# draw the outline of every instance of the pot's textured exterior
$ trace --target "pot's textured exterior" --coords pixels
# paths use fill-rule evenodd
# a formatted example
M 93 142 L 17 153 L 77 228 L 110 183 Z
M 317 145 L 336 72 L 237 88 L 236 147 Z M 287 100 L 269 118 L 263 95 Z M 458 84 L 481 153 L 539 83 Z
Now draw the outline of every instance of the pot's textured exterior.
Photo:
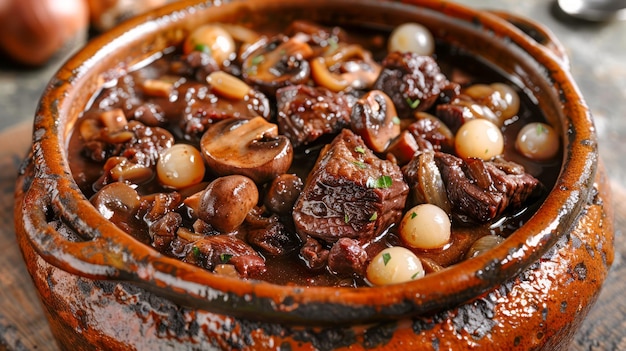
M 54 334 L 62 348 L 74 350 L 102 349 L 297 350 L 521 349 L 564 350 L 597 297 L 613 259 L 613 216 L 610 206 L 610 190 L 598 158 L 593 121 L 567 69 L 567 62 L 558 43 L 541 43 L 542 39 L 553 40 L 545 29 L 538 27 L 539 43 L 501 18 L 527 27 L 535 24 L 501 14 L 479 12 L 442 1 L 362 1 L 356 7 L 353 0 L 310 2 L 302 0 L 217 2 L 187 0 L 131 21 L 92 42 L 57 73 L 44 94 L 35 120 L 32 150 L 19 177 L 16 194 L 15 219 L 17 237 L 29 271 L 38 290 Z M 161 255 L 130 237 L 98 214 L 73 181 L 64 148 L 76 118 L 114 66 L 121 75 L 134 64 L 180 40 L 189 29 L 201 23 L 235 17 L 262 17 L 271 10 L 287 17 L 325 18 L 344 23 L 383 23 L 391 25 L 414 18 L 428 26 L 437 38 L 459 45 L 489 60 L 529 89 L 552 124 L 561 126 L 564 154 L 562 173 L 540 211 L 501 245 L 480 256 L 414 282 L 378 288 L 317 288 L 289 287 L 217 277 L 201 269 Z
M 613 257 L 613 232 L 608 183 L 601 172 L 594 187 L 595 195 L 587 200 L 575 227 L 560 239 L 552 249 L 523 273 L 473 300 L 458 307 L 425 316 L 404 319 L 399 321 L 329 328 L 296 326 L 237 318 L 181 306 L 130 283 L 94 280 L 63 271 L 42 259 L 29 244 L 24 227 L 18 227 L 18 234 L 27 265 L 41 298 L 53 332 L 62 348 L 68 350 L 92 350 L 96 344 L 99 350 L 135 349 L 140 350 L 186 349 L 205 350 L 461 350 L 469 349 L 490 350 L 566 350 L 580 324 L 597 298 Z M 21 181 L 21 185 L 32 173 L 28 171 Z

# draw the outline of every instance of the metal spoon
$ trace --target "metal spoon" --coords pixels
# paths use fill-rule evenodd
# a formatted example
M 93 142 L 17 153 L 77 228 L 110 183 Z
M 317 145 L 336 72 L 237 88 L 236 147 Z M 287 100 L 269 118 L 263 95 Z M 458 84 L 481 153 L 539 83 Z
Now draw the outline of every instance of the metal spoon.
M 582 19 L 592 21 L 606 21 L 614 19 L 626 19 L 626 0 L 558 0 L 558 5 L 562 11 L 571 16 Z

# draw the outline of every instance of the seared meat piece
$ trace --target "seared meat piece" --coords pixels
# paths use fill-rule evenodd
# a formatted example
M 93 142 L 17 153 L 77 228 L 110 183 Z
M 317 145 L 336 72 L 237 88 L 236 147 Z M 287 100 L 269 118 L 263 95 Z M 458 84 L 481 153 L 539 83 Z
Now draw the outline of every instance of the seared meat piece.
M 281 88 L 276 92 L 278 113 L 277 118 L 280 133 L 288 137 L 294 147 L 311 143 L 324 134 L 333 134 L 338 132 L 343 128 L 350 125 L 350 116 L 352 107 L 357 99 L 352 96 L 340 93 L 334 93 L 325 88 L 298 85 Z
M 466 122 L 470 120 L 475 118 L 474 116 L 468 108 L 464 106 L 453 104 L 442 104 L 436 106 L 436 113 L 437 117 L 443 121 L 450 129 L 455 134 L 461 126 Z
M 375 237 L 392 224 L 398 222 L 401 217 L 408 192 L 408 186 L 404 181 L 400 169 L 395 163 L 379 159 L 365 145 L 361 138 L 348 129 L 344 129 L 327 147 L 322 150 L 316 164 L 307 179 L 302 193 L 294 206 L 293 217 L 298 234 L 304 237 L 311 236 L 330 243 L 344 237 L 356 239 L 364 243 Z
M 218 235 L 214 236 L 205 236 L 203 239 L 193 242 L 191 247 L 186 256 L 184 261 L 191 263 L 209 270 L 213 270 L 218 264 L 233 264 L 241 277 L 253 277 L 264 272 L 266 269 L 264 259 L 251 247 L 243 241 L 232 235 Z
M 319 241 L 311 237 L 307 237 L 305 242 L 300 251 L 300 255 L 305 262 L 308 268 L 313 270 L 317 270 L 322 268 L 326 266 L 328 259 L 329 254 L 329 250 L 324 248 Z
M 423 56 L 410 52 L 390 52 L 382 63 L 383 69 L 374 85 L 374 89 L 382 90 L 392 99 L 400 118 L 409 118 L 413 112 L 426 110 L 434 104 L 444 89 L 448 91 L 451 85 L 440 69 L 436 61 L 431 56 Z
M 301 243 L 293 230 L 289 231 L 285 225 L 280 220 L 279 216 L 275 214 L 266 217 L 258 208 L 248 213 L 245 221 L 247 230 L 246 241 L 252 246 L 261 250 L 264 254 L 272 256 L 282 256 L 296 249 Z
M 341 276 L 348 276 L 355 273 L 360 274 L 364 274 L 366 269 L 366 263 L 368 258 L 368 254 L 359 243 L 357 240 L 346 238 L 341 238 L 330 248 L 328 259 L 328 265 L 330 270 L 334 273 Z
M 176 232 L 182 223 L 182 216 L 175 212 L 169 212 L 149 226 L 149 234 L 152 239 L 152 245 L 160 251 L 168 250 L 170 244 L 175 237 Z
M 525 172 L 522 166 L 502 160 L 488 161 L 472 158 L 464 160 L 452 155 L 443 153 L 435 153 L 435 161 L 441 174 L 452 209 L 452 214 L 458 219 L 468 222 L 487 222 L 499 216 L 508 208 L 520 208 L 526 200 L 538 194 L 542 189 L 542 185 L 536 178 Z
M 448 152 L 452 151 L 454 148 L 454 136 L 446 129 L 441 126 L 442 122 L 434 118 L 422 118 L 408 126 L 407 130 L 411 132 L 421 150 L 432 150 Z

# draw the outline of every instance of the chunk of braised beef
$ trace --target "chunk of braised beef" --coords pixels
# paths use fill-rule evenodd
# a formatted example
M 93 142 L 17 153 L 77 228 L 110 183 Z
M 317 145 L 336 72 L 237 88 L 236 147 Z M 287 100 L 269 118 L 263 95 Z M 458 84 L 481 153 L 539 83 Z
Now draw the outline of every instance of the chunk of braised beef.
M 169 248 L 169 246 L 174 239 L 175 238 L 176 232 L 182 223 L 182 217 L 179 213 L 173 212 L 168 212 L 157 220 L 149 225 L 148 229 L 148 233 L 152 240 L 152 245 L 161 252 L 166 252 Z
M 477 101 L 468 95 L 463 94 L 459 94 L 448 103 L 437 105 L 436 112 L 437 117 L 441 119 L 455 134 L 462 125 L 471 119 L 482 118 L 489 120 L 497 125 L 501 125 L 499 119 L 496 113 L 493 111 L 481 101 Z
M 305 85 L 283 87 L 277 91 L 277 120 L 280 133 L 288 137 L 294 147 L 311 143 L 323 135 L 338 133 L 341 129 L 350 125 L 350 118 L 352 107 L 356 100 L 353 96 L 341 93 L 334 93 L 324 87 L 313 87 Z
M 422 118 L 411 124 L 406 128 L 414 137 L 420 150 L 432 150 L 450 152 L 454 149 L 454 140 L 452 135 L 444 133 L 442 130 L 441 122 L 435 119 L 429 118 Z
M 444 122 L 450 129 L 455 134 L 461 126 L 466 122 L 474 118 L 473 114 L 467 109 L 463 106 L 452 104 L 441 104 L 436 106 L 436 116 Z
M 121 156 L 128 160 L 128 162 L 145 167 L 150 167 L 155 166 L 161 152 L 174 144 L 174 137 L 168 130 L 158 127 L 149 127 L 140 122 L 132 120 L 118 130 L 112 130 L 102 127 L 97 132 L 92 134 L 89 139 L 85 140 L 85 146 L 82 152 L 90 159 L 97 162 L 101 162 L 111 157 L 117 156 Z
M 142 196 L 139 211 L 142 215 L 142 218 L 148 223 L 156 221 L 167 214 L 177 209 L 184 199 L 179 192 L 170 192 L 168 193 L 159 193 Z
M 320 24 L 304 20 L 295 20 L 285 30 L 286 35 L 293 36 L 299 33 L 303 33 L 309 35 L 309 43 L 321 47 L 326 47 L 335 45 L 339 42 L 347 40 L 347 33 L 339 27 L 328 27 L 320 25 Z
M 142 104 L 137 106 L 129 112 L 132 118 L 142 123 L 147 126 L 153 127 L 160 126 L 165 126 L 168 122 L 166 117 L 161 106 L 157 104 L 150 102 L 146 102 Z
M 395 163 L 380 159 L 367 148 L 361 138 L 348 129 L 344 129 L 329 145 L 322 150 L 314 167 L 306 181 L 304 188 L 294 207 L 293 217 L 296 230 L 301 237 L 311 236 L 330 243 L 344 237 L 351 238 L 366 242 L 377 236 L 391 225 L 398 222 L 402 214 L 408 192 L 408 187 L 399 168 Z
M 134 163 L 150 167 L 156 165 L 162 151 L 170 147 L 174 144 L 174 138 L 168 130 L 158 127 L 149 127 L 137 121 L 129 121 L 127 129 L 134 134 L 134 137 L 122 146 L 121 156 L 125 157 Z
M 383 69 L 375 83 L 374 88 L 385 92 L 392 99 L 400 118 L 409 118 L 413 112 L 427 110 L 435 103 L 442 92 L 449 86 L 449 82 L 440 69 L 436 61 L 431 56 L 423 56 L 410 52 L 390 52 L 382 62 Z
M 245 222 L 247 231 L 246 240 L 252 246 L 261 250 L 266 254 L 273 256 L 282 256 L 291 252 L 299 247 L 300 241 L 296 234 L 292 231 L 290 232 L 280 219 L 278 215 L 274 214 L 267 216 L 263 215 L 259 209 L 252 211 L 247 215 Z
M 199 83 L 185 83 L 179 89 L 179 95 L 184 96 L 183 102 L 186 106 L 180 106 L 179 110 L 183 112 L 180 118 L 181 128 L 186 139 L 195 141 L 199 140 L 202 135 L 208 128 L 212 124 L 225 119 L 236 118 L 250 118 L 261 116 L 267 119 L 270 115 L 271 110 L 269 100 L 264 94 L 251 88 L 249 95 L 243 99 L 238 100 L 221 97 L 212 92 L 208 85 Z
M 186 55 L 182 55 L 178 60 L 174 60 L 170 65 L 170 71 L 175 74 L 190 77 L 194 77 L 197 81 L 202 82 L 206 81 L 206 77 L 211 73 L 220 70 L 220 66 L 208 52 L 194 50 Z
M 494 161 L 485 161 L 474 158 L 464 160 L 453 155 L 442 153 L 435 153 L 435 160 L 446 188 L 446 192 L 452 208 L 452 213 L 454 217 L 464 222 L 474 222 L 485 223 L 498 217 L 508 209 L 521 208 L 526 201 L 539 194 L 542 190 L 543 186 L 537 179 L 524 171 L 522 166 L 514 165 L 510 162 L 498 160 Z
M 323 247 L 323 245 L 317 240 L 311 237 L 306 237 L 303 245 L 300 250 L 300 256 L 303 260 L 308 268 L 312 270 L 318 270 L 326 267 L 328 259 L 329 254 L 329 250 Z
M 212 271 L 217 265 L 224 264 L 232 264 L 236 269 L 240 276 L 246 278 L 254 277 L 264 272 L 266 268 L 264 259 L 251 247 L 242 240 L 232 235 L 217 235 L 213 236 L 207 236 L 194 242 L 189 249 L 184 259 L 187 262 Z
M 328 266 L 331 272 L 340 276 L 350 276 L 355 274 L 364 275 L 366 268 L 366 263 L 368 259 L 368 255 L 367 253 L 357 240 L 346 238 L 340 238 L 331 248 L 328 257 Z

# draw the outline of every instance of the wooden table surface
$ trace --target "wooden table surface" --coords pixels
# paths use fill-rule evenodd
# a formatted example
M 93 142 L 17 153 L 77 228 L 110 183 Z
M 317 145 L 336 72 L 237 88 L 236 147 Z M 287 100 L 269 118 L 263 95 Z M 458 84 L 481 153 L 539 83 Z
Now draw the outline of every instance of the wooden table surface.
M 541 0 L 530 0 L 521 2 L 516 0 L 458 0 L 469 5 L 508 10 L 521 15 L 525 15 L 549 27 L 561 39 L 569 54 L 572 62 L 572 72 L 594 114 L 599 137 L 601 154 L 606 164 L 613 191 L 613 204 L 615 211 L 615 260 L 599 299 L 575 338 L 571 349 L 575 351 L 626 350 L 626 278 L 626 263 L 626 242 L 622 230 L 626 221 L 626 163 L 622 160 L 626 152 L 626 45 L 626 22 L 616 22 L 596 24 L 565 20 L 553 11 L 552 2 Z M 12 216 L 14 185 L 19 165 L 30 143 L 31 123 L 38 98 L 46 83 L 64 59 L 59 58 L 46 67 L 35 70 L 26 70 L 5 62 L 0 55 L 0 198 L 0 307 L 0 350 L 57 350 L 40 304 L 16 243 Z

